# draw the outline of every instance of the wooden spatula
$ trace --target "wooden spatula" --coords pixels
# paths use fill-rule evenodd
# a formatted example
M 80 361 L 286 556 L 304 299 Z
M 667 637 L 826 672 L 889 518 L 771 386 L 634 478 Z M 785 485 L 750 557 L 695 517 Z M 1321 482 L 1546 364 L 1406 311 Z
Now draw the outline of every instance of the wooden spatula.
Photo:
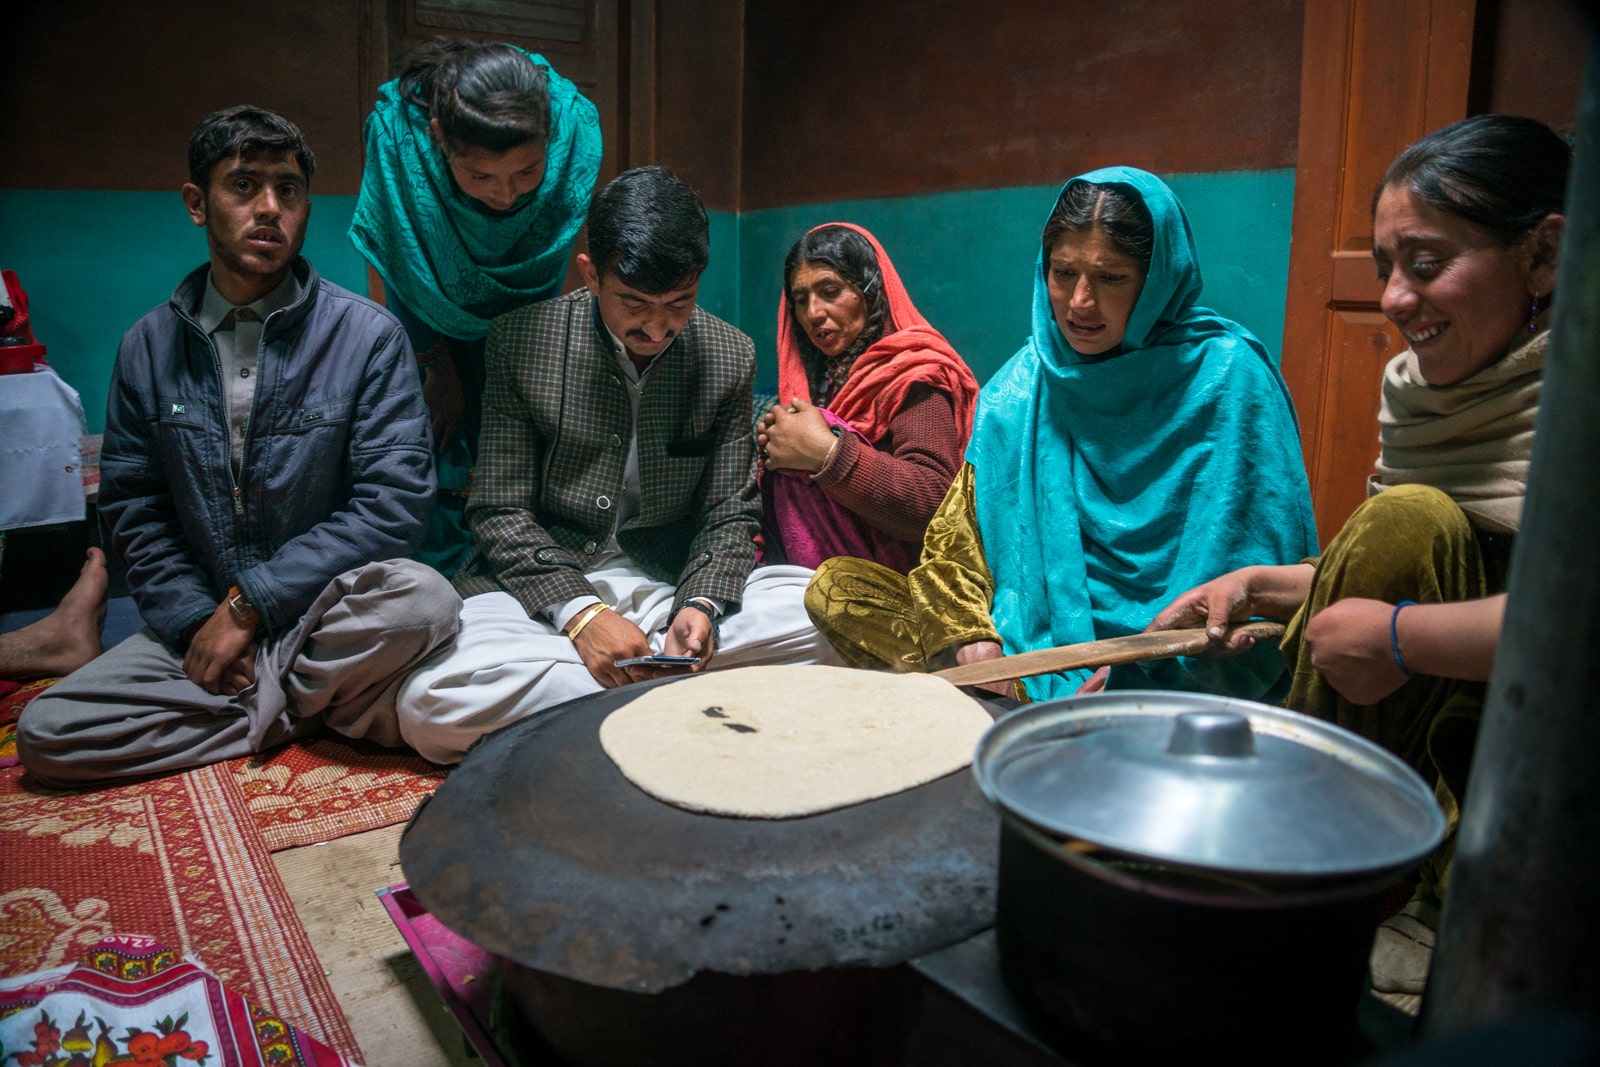
M 1021 653 L 1011 656 L 939 670 L 932 674 L 957 686 L 976 685 L 1070 670 L 1169 658 L 1200 653 L 1211 644 L 1203 628 L 1150 632 Z M 1230 627 L 1229 635 L 1244 633 L 1261 640 L 1276 639 L 1284 633 L 1284 623 L 1258 620 Z

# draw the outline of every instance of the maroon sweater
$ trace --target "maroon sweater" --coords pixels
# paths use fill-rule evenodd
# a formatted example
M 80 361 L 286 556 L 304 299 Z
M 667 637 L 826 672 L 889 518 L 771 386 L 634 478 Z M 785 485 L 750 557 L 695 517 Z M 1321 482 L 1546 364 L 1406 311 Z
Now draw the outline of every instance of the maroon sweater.
M 822 469 L 814 477 L 814 483 L 833 500 L 861 517 L 863 522 L 920 548 L 928 524 L 947 492 L 962 461 L 952 400 L 946 393 L 921 385 L 912 387 L 902 407 L 890 422 L 888 433 L 873 447 L 850 434 L 842 435 Z

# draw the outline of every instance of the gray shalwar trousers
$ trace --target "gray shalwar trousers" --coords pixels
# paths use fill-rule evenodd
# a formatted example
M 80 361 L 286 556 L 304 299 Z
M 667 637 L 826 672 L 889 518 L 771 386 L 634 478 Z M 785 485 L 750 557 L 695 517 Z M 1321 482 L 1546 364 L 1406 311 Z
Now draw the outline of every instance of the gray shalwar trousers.
M 61 681 L 27 705 L 17 727 L 18 754 L 27 771 L 43 785 L 74 787 L 126 777 L 169 773 L 259 752 L 287 742 L 324 724 L 339 734 L 392 746 L 402 744 L 394 704 L 400 682 L 413 667 L 452 641 L 458 629 L 461 601 L 446 578 L 428 566 L 405 559 L 357 566 L 333 579 L 295 626 L 257 650 L 255 683 L 236 696 L 212 695 L 186 678 L 181 658 L 146 627 Z

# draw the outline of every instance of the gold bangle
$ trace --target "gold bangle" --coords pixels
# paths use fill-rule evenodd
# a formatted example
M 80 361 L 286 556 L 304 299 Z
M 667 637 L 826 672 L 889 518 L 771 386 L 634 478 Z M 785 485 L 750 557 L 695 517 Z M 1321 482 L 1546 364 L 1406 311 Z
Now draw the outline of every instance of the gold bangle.
M 838 431 L 834 430 L 835 439 L 832 443 L 824 458 L 823 462 L 816 471 L 810 473 L 814 476 L 821 473 L 821 471 L 827 467 L 839 445 L 840 441 L 842 437 Z
M 586 609 L 579 619 L 567 632 L 569 639 L 575 642 L 582 630 L 601 612 L 608 610 L 608 606 L 603 603 L 597 603 Z

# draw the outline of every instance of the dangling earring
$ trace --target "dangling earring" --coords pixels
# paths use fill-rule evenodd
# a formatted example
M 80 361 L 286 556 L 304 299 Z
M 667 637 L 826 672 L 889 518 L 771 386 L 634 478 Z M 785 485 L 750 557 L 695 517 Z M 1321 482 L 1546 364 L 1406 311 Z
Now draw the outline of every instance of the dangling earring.
M 1531 303 L 1530 310 L 1530 314 L 1527 329 L 1530 334 L 1537 332 L 1537 319 L 1542 310 L 1538 298 L 1534 297 Z

